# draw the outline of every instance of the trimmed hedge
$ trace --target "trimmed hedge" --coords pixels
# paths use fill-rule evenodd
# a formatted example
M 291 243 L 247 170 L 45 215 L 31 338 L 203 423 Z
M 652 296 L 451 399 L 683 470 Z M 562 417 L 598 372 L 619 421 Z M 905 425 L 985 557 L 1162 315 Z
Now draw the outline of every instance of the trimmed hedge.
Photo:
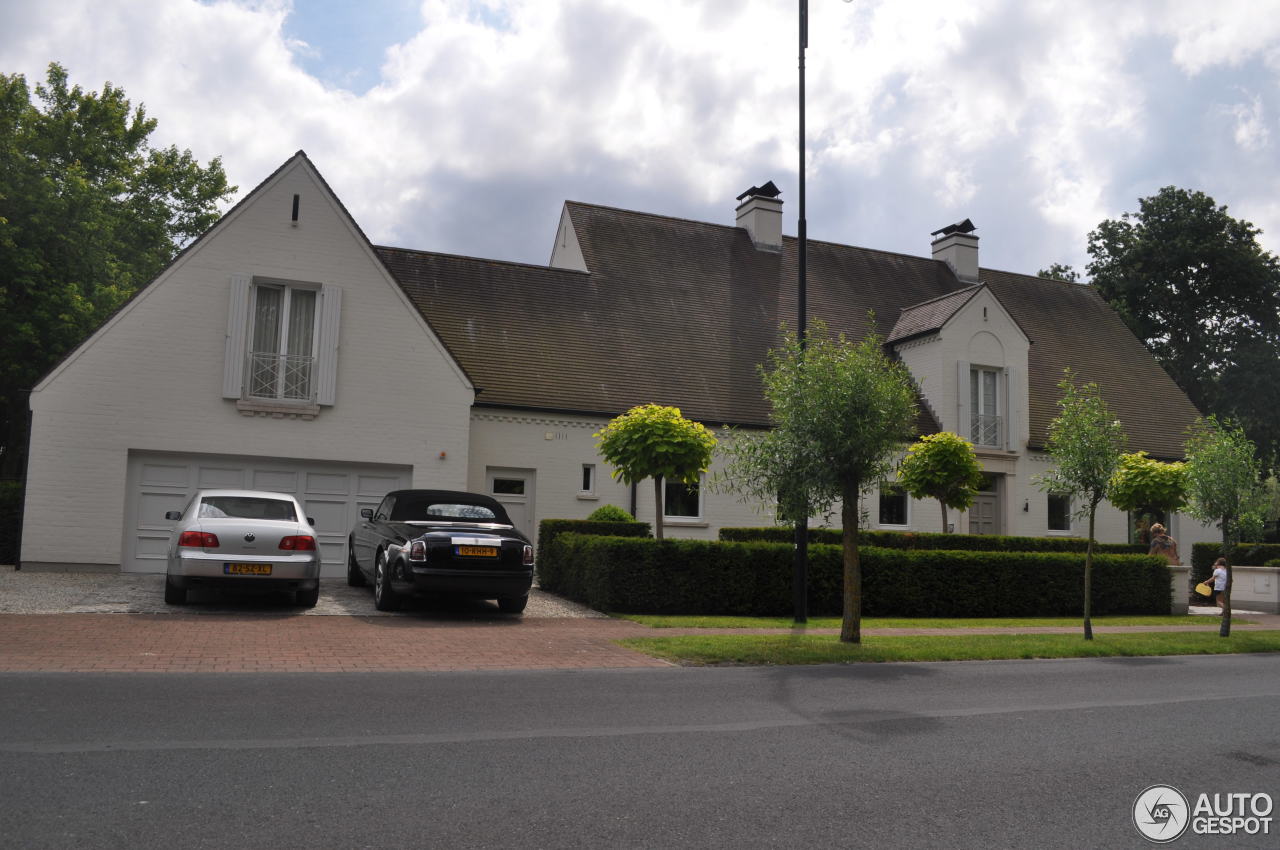
M 792 546 L 774 543 L 644 539 L 563 533 L 555 541 L 557 592 L 603 611 L 663 614 L 778 616 L 792 612 L 791 585 Z M 934 617 L 1075 616 L 1083 611 L 1082 575 L 1083 558 L 1077 553 L 1030 553 L 892 549 L 869 547 L 861 549 L 864 616 Z M 1169 569 L 1162 558 L 1143 555 L 1095 555 L 1093 578 L 1093 614 L 1169 614 L 1171 606 Z M 842 566 L 840 547 L 816 543 L 809 551 L 810 611 L 816 616 L 841 614 Z
M 1271 559 L 1280 558 L 1280 544 L 1244 543 L 1237 545 L 1232 549 L 1228 559 L 1232 566 L 1261 566 Z M 1211 575 L 1213 562 L 1221 555 L 1222 547 L 1220 542 L 1193 544 L 1191 562 L 1193 583 L 1201 582 Z
M 627 522 L 599 521 L 567 519 L 547 519 L 540 522 L 536 570 L 540 588 L 561 593 L 561 578 L 565 565 L 563 558 L 557 556 L 554 547 L 558 537 L 565 533 L 630 537 L 649 537 L 651 533 L 650 523 L 633 521 Z
M 0 481 L 0 564 L 12 565 L 17 563 L 21 534 L 20 516 L 23 493 L 21 483 L 17 481 Z
M 1086 552 L 1088 540 L 1077 538 L 926 533 L 875 530 L 859 530 L 859 547 L 868 546 L 893 549 L 920 550 L 1031 552 Z M 776 526 L 753 528 L 721 528 L 719 538 L 724 541 L 794 542 L 794 528 Z M 1148 547 L 1139 544 L 1095 543 L 1094 553 L 1147 555 Z M 842 533 L 841 529 L 811 528 L 809 532 L 810 543 L 842 546 Z

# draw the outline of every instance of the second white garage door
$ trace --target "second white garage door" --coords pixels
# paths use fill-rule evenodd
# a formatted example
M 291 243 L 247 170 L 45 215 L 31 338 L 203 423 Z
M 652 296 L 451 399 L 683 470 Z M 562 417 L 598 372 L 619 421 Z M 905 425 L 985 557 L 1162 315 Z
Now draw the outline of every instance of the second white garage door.
M 344 576 L 347 538 L 363 507 L 374 507 L 388 491 L 409 487 L 412 475 L 410 467 L 275 459 L 258 457 L 131 452 L 129 458 L 123 570 L 129 572 L 165 572 L 170 523 L 163 518 L 166 511 L 184 509 L 188 500 L 198 489 L 229 488 L 263 490 L 295 494 L 315 524 L 323 562 L 323 577 Z

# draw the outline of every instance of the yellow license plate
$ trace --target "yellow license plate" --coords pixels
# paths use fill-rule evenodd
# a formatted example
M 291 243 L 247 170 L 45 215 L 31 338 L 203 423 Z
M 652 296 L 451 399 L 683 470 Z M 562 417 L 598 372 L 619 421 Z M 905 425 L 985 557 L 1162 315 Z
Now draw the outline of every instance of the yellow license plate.
M 464 546 L 458 546 L 458 555 L 466 557 L 496 557 L 500 551 L 497 547 L 475 546 Z
M 265 564 L 228 563 L 224 565 L 224 574 L 233 575 L 270 575 L 272 571 L 272 565 Z

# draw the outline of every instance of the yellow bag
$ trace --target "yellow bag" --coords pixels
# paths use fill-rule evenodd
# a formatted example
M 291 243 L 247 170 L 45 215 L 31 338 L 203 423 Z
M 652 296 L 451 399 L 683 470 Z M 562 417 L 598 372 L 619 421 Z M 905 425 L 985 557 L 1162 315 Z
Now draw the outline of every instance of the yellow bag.
M 1195 592 L 1205 597 L 1211 597 L 1213 594 L 1213 588 L 1206 582 L 1201 582 L 1195 586 Z

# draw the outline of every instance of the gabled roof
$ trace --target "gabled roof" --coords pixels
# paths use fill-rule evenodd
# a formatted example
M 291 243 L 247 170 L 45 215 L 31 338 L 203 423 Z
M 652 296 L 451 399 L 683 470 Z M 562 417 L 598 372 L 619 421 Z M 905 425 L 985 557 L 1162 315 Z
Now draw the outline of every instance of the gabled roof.
M 913 305 L 903 308 L 893 328 L 886 339 L 886 343 L 893 343 L 938 331 L 966 304 L 982 289 L 982 285 L 978 284 Z
M 709 423 L 768 426 L 770 413 L 761 393 L 758 367 L 778 340 L 780 322 L 795 327 L 797 240 L 785 236 L 782 253 L 755 250 L 745 229 L 568 201 L 566 207 L 589 271 L 582 272 L 378 247 L 383 261 L 481 389 L 477 404 L 614 415 L 646 401 L 679 406 L 688 417 Z M 980 278 L 1031 340 L 1029 372 L 1031 446 L 1043 447 L 1060 393 L 1056 386 L 1069 366 L 1081 381 L 1096 381 L 1129 433 L 1131 446 L 1159 457 L 1179 457 L 1185 430 L 1198 414 L 1193 405 L 1096 292 L 1087 286 L 982 268 Z M 908 326 L 922 328 L 959 309 L 979 288 L 958 280 L 944 261 L 811 240 L 806 254 L 809 314 L 857 340 L 871 330 L 901 339 Z M 925 404 L 921 405 L 920 430 L 938 430 Z

